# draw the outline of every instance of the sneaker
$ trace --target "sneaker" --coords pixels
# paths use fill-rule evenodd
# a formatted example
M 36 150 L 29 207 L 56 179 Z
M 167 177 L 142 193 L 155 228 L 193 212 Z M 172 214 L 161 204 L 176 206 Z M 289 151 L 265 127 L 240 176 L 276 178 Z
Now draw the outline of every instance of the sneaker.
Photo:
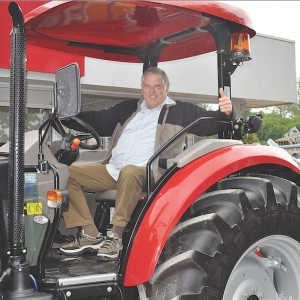
M 83 229 L 75 241 L 61 247 L 60 248 L 61 251 L 67 254 L 82 254 L 85 252 L 97 252 L 104 242 L 104 238 L 102 234 L 100 234 L 96 237 L 92 237 L 84 233 Z
M 97 256 L 99 260 L 117 260 L 122 249 L 122 239 L 120 239 L 118 235 L 109 231 L 106 238 L 105 237 L 105 241 L 103 244 L 99 249 Z

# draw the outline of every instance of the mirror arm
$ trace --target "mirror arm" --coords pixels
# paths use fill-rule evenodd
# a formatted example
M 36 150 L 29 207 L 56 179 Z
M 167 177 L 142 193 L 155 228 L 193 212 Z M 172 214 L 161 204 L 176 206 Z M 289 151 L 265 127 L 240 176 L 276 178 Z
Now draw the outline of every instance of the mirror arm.
M 62 126 L 62 125 L 58 120 L 57 118 L 53 118 L 53 121 L 51 121 L 55 124 L 51 126 L 62 136 L 66 135 L 65 134 L 65 131 Z
M 38 160 L 38 164 L 37 168 L 40 172 L 44 173 L 48 173 L 48 163 L 44 158 L 44 156 L 42 146 L 43 143 L 46 135 L 52 123 L 55 116 L 53 113 L 52 113 L 48 119 L 40 126 L 39 131 L 39 147 Z M 44 134 L 42 133 L 43 129 L 46 125 L 46 128 Z
M 39 131 L 39 152 L 42 153 L 42 145 L 44 141 L 46 135 L 52 123 L 55 116 L 54 114 L 51 114 L 49 118 L 40 126 Z M 44 134 L 42 133 L 43 129 L 46 125 L 46 128 Z

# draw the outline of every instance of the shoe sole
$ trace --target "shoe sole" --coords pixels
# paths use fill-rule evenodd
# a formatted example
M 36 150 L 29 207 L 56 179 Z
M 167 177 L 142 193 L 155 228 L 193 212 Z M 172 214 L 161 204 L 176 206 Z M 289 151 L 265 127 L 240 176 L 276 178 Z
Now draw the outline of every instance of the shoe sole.
M 118 254 L 115 256 L 99 255 L 97 255 L 97 260 L 102 261 L 115 261 L 119 259 L 119 254 Z
M 79 249 L 69 250 L 67 250 L 60 248 L 60 251 L 64 253 L 65 254 L 72 255 L 76 255 L 86 253 L 84 252 L 94 253 L 98 252 L 99 248 L 104 244 L 104 241 L 97 245 L 91 245 L 85 246 Z
M 122 250 L 122 247 L 117 254 L 113 255 L 105 254 L 101 253 L 100 255 L 98 252 L 97 256 L 97 260 L 107 261 L 111 261 L 118 260 Z

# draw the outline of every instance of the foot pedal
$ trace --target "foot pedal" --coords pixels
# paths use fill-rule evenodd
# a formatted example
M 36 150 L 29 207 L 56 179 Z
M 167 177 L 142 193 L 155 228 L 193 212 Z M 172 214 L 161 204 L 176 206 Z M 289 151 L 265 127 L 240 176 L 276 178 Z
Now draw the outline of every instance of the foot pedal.
M 76 238 L 72 235 L 62 235 L 59 230 L 55 233 L 54 239 L 54 243 L 61 244 L 66 243 L 70 243 L 74 241 L 75 239 Z

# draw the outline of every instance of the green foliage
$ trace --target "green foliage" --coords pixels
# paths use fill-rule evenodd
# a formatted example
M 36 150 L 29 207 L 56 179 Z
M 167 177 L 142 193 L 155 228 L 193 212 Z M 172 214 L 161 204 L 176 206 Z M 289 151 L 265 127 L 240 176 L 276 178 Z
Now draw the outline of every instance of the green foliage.
M 270 107 L 259 112 L 252 112 L 251 109 L 247 109 L 241 118 L 246 119 L 250 115 L 252 115 L 260 113 L 264 116 L 263 119 L 262 125 L 258 132 L 257 131 L 256 137 L 251 135 L 245 138 L 245 142 L 246 142 L 258 139 L 261 144 L 267 144 L 267 140 L 270 138 L 274 140 L 281 138 L 292 128 L 295 127 L 300 131 L 300 77 L 297 83 L 297 103 L 293 104 L 274 106 L 275 107 Z
M 25 121 L 25 131 L 37 130 L 42 123 L 47 119 L 50 112 L 50 110 L 38 109 L 26 108 Z M 0 124 L 1 122 L 0 131 L 0 144 L 8 142 L 9 138 L 9 116 L 9 108 L 7 107 L 1 107 L 0 112 Z
M 274 140 L 278 139 L 284 136 L 284 134 L 288 132 L 290 128 L 294 127 L 295 126 L 291 121 L 291 120 L 284 118 L 279 115 L 273 113 L 271 114 L 265 114 L 264 117 L 262 125 L 260 129 L 257 133 L 258 139 L 262 142 L 266 142 L 270 138 Z
M 209 110 L 214 110 L 212 106 L 212 105 L 205 103 L 199 103 L 196 105 L 204 109 Z
M 242 139 L 242 141 L 245 145 L 246 144 L 261 143 L 260 142 L 259 138 L 258 138 L 256 133 L 252 134 L 245 135 Z

